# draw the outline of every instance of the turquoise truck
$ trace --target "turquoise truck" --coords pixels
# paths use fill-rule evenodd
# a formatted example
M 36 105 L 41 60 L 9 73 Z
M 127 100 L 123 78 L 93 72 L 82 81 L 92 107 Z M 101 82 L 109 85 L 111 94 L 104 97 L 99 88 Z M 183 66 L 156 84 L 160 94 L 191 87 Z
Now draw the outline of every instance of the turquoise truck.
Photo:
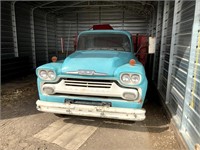
M 78 36 L 77 41 L 77 46 L 76 51 L 68 56 L 63 60 L 53 62 L 40 66 L 36 69 L 39 98 L 36 103 L 38 111 L 47 112 L 58 114 L 62 114 L 93 117 L 110 118 L 115 119 L 135 121 L 141 121 L 145 119 L 145 110 L 143 106 L 147 89 L 148 82 L 146 77 L 144 68 L 135 55 L 131 35 L 129 32 L 125 31 L 108 29 L 104 30 L 90 30 L 81 32 Z

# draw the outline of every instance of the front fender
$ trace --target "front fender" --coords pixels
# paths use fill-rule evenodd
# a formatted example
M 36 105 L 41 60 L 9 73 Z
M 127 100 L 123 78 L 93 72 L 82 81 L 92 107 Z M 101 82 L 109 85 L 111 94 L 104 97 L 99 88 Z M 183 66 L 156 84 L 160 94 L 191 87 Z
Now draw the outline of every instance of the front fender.
M 131 64 L 126 64 L 121 66 L 115 70 L 114 76 L 118 78 L 118 80 L 120 83 L 122 85 L 126 87 L 137 87 L 142 89 L 142 100 L 146 99 L 145 98 L 146 93 L 147 89 L 148 82 L 146 76 L 145 71 L 143 65 L 137 62 L 134 66 L 129 65 Z M 142 78 L 142 82 L 141 80 L 140 84 L 136 85 L 129 85 L 125 84 L 120 81 L 120 75 L 123 73 L 131 73 L 140 74 Z
M 54 70 L 55 71 L 57 75 L 61 74 L 61 70 L 63 61 L 57 61 L 59 62 L 45 64 L 41 66 L 36 69 L 36 74 L 38 77 L 38 70 L 40 70 L 44 69 L 45 71 L 45 69 L 50 70 Z

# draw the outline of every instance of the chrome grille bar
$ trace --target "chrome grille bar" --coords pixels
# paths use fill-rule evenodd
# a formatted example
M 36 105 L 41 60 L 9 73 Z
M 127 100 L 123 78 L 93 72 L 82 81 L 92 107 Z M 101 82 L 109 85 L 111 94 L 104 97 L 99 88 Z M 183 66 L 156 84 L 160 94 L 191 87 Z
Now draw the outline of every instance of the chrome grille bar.
M 112 82 L 108 81 L 109 82 L 102 81 L 104 82 L 99 81 L 95 81 L 89 80 L 90 81 L 85 80 L 87 81 L 83 80 L 76 80 L 64 79 L 64 82 L 66 86 L 75 86 L 86 87 L 91 88 L 89 87 L 94 88 L 110 88 L 112 84 Z

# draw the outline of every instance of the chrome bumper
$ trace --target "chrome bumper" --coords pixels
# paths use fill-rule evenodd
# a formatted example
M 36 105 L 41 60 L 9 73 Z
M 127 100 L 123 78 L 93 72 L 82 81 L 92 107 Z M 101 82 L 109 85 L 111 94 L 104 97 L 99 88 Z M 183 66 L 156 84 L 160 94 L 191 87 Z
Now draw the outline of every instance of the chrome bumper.
M 116 119 L 123 120 L 137 121 L 141 121 L 145 119 L 145 112 L 147 112 L 143 109 L 137 109 L 123 108 L 104 106 L 98 106 L 84 105 L 74 104 L 64 103 L 48 102 L 39 100 L 38 99 L 36 103 L 37 107 L 37 110 L 41 111 L 46 112 L 61 114 L 65 114 L 81 116 L 95 117 L 106 118 Z

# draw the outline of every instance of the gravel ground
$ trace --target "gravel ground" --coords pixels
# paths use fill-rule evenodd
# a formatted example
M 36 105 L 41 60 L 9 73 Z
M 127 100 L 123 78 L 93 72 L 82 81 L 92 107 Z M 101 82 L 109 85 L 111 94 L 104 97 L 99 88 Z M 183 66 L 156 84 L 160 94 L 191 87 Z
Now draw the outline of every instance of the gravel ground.
M 37 150 L 64 150 L 64 148 L 56 144 L 35 138 L 34 135 L 38 133 L 52 124 L 61 119 L 68 124 L 70 119 L 76 125 L 80 124 L 80 119 L 88 119 L 85 117 L 68 116 L 63 119 L 53 114 L 38 112 L 35 108 L 35 103 L 38 98 L 36 83 L 36 79 L 33 75 L 29 77 L 8 83 L 2 85 L 1 96 L 1 110 L 0 133 L 0 149 L 5 150 L 20 150 L 24 149 Z M 145 105 L 147 118 L 141 122 L 136 122 L 122 121 L 106 119 L 92 118 L 95 122 L 96 130 L 79 148 L 79 150 L 108 149 L 108 150 L 117 149 L 153 149 L 157 150 L 174 149 L 180 149 L 180 148 L 173 131 L 162 107 L 157 101 L 158 100 L 152 88 L 148 95 L 148 101 Z M 82 121 L 82 123 L 89 124 L 85 121 Z

